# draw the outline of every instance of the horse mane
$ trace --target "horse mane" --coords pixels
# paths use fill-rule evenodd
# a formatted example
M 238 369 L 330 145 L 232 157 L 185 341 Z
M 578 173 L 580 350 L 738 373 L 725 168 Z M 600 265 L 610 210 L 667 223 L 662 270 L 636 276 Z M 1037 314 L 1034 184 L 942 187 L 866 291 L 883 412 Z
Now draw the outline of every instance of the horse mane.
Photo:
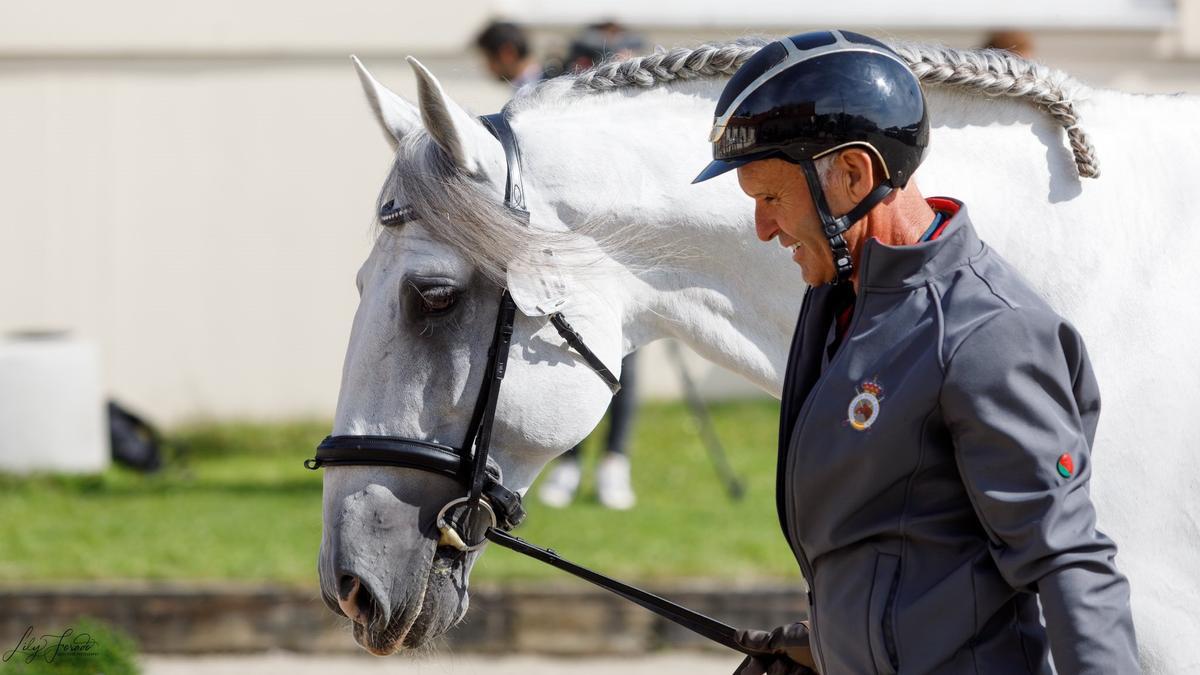
M 1008 97 L 1025 100 L 1046 112 L 1065 128 L 1080 177 L 1099 177 L 1099 169 L 1094 148 L 1079 125 L 1074 103 L 1087 97 L 1088 88 L 1064 72 L 1000 49 L 963 50 L 935 44 L 899 41 L 887 41 L 925 84 L 945 86 L 992 97 Z M 605 62 L 574 75 L 566 75 L 540 84 L 513 101 L 514 108 L 520 109 L 524 100 L 532 102 L 565 95 L 633 88 L 652 88 L 676 82 L 731 76 L 742 64 L 769 42 L 760 38 L 744 38 L 729 42 L 705 44 L 694 48 L 659 49 L 649 55 Z
M 457 170 L 426 134 L 415 134 L 403 140 L 399 155 L 411 161 L 397 162 L 380 195 L 379 204 L 403 194 L 402 202 L 412 206 L 434 236 L 458 251 L 485 276 L 504 286 L 509 267 L 569 266 L 577 274 L 603 258 L 598 251 L 611 255 L 632 249 L 660 263 L 683 254 L 666 243 L 644 239 L 650 234 L 638 228 L 610 228 L 602 221 L 579 224 L 570 232 L 560 233 L 531 228 L 498 201 L 492 188 Z M 1085 98 L 1089 89 L 1066 74 L 1003 50 L 961 50 L 938 45 L 894 41 L 889 44 L 906 61 L 924 84 L 959 89 L 971 94 L 1021 99 L 1045 111 L 1066 129 L 1080 177 L 1096 177 L 1100 173 L 1094 149 L 1079 124 L 1074 103 Z M 579 73 L 560 76 L 523 89 L 505 106 L 508 114 L 568 101 L 574 97 L 626 90 L 647 90 L 688 82 L 728 77 L 768 42 L 758 38 L 745 38 L 723 43 L 710 43 L 691 48 L 660 49 L 649 55 L 605 62 Z M 556 264 L 537 252 L 549 249 L 558 253 Z

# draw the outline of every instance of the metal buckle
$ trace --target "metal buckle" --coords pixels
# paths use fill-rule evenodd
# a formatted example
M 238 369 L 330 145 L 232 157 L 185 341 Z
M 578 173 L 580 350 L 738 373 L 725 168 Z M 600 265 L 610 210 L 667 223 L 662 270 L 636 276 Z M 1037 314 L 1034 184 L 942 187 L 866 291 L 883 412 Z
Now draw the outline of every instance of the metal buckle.
M 481 536 L 480 541 L 473 544 L 467 544 L 465 540 L 446 517 L 451 508 L 457 505 L 464 504 L 470 501 L 470 497 L 461 497 L 446 504 L 438 513 L 436 524 L 441 534 L 439 541 L 439 546 L 448 546 L 464 552 L 470 552 L 480 549 L 487 541 L 486 536 Z M 497 518 L 493 509 L 486 500 L 481 499 L 476 503 L 488 516 L 490 523 L 483 531 L 486 535 L 487 530 L 497 528 Z

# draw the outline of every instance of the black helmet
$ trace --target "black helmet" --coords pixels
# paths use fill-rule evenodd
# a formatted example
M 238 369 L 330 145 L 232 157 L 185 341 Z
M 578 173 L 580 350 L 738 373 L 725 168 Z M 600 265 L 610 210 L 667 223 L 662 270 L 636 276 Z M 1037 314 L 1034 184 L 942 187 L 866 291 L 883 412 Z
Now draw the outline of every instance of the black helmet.
M 833 250 L 838 282 L 847 281 L 853 268 L 842 233 L 861 218 L 894 188 L 903 188 L 923 159 L 928 144 L 929 128 L 924 97 L 917 77 L 897 53 L 879 41 L 857 33 L 839 30 L 804 33 L 768 44 L 741 66 L 728 82 L 718 102 L 711 137 L 714 159 L 693 182 L 706 180 L 753 161 L 775 157 L 798 163 L 804 168 L 812 195 Z M 886 178 L 869 196 L 843 217 L 835 218 L 829 213 L 813 160 L 849 146 L 863 147 L 877 157 Z

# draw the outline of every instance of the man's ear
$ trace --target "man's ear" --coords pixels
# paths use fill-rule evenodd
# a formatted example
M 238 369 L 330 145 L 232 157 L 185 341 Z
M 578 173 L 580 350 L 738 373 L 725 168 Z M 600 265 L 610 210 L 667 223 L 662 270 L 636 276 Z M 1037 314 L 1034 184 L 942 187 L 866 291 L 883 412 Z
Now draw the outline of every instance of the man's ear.
M 835 163 L 838 167 L 843 189 L 851 201 L 856 204 L 862 201 L 874 188 L 876 184 L 876 174 L 883 175 L 875 157 L 870 151 L 857 147 L 853 147 L 842 151 L 835 157 Z

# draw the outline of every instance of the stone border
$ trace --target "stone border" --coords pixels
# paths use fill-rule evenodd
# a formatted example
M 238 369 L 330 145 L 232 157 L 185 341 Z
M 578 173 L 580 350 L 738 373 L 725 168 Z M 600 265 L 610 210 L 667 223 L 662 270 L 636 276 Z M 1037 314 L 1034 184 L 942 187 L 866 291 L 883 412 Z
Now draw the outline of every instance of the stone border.
M 316 590 L 266 586 L 153 584 L 0 587 L 0 644 L 15 644 L 28 626 L 47 631 L 66 627 L 81 616 L 92 616 L 132 634 L 142 652 L 166 654 L 242 653 L 280 650 L 315 653 L 358 652 L 347 621 L 335 616 L 325 607 Z M 721 649 L 625 600 L 602 591 L 573 585 L 520 585 L 474 587 L 467 619 L 442 639 L 439 649 L 469 652 L 569 655 L 633 655 L 661 649 Z M 806 596 L 799 585 L 758 585 L 736 588 L 714 583 L 652 587 L 652 591 L 737 627 L 767 628 L 807 618 Z

